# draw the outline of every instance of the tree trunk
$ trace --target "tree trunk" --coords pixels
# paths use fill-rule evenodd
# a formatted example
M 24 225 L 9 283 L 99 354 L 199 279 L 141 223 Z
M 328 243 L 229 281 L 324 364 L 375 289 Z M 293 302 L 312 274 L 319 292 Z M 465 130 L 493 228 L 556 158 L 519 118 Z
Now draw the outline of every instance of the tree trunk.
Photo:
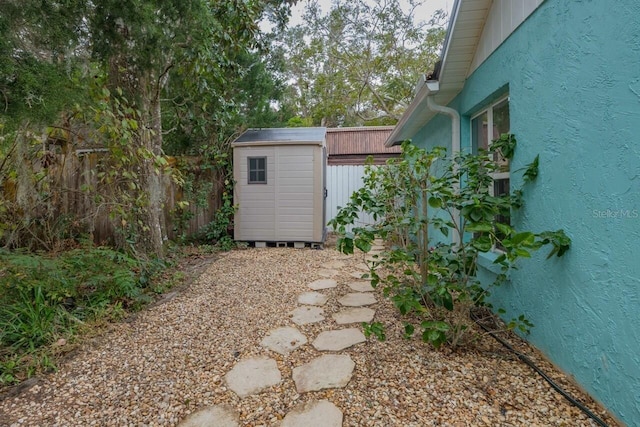
M 148 219 L 150 252 L 159 257 L 164 256 L 164 241 L 166 237 L 164 212 L 163 208 L 164 200 L 164 192 L 161 174 L 162 172 L 156 164 L 156 159 L 162 156 L 162 135 L 160 89 L 157 85 L 161 85 L 160 81 L 156 82 L 150 77 L 148 82 L 140 87 L 144 91 L 141 111 L 145 128 L 143 145 L 153 156 L 145 160 L 144 170 L 146 175 L 145 180 L 148 202 L 147 215 Z

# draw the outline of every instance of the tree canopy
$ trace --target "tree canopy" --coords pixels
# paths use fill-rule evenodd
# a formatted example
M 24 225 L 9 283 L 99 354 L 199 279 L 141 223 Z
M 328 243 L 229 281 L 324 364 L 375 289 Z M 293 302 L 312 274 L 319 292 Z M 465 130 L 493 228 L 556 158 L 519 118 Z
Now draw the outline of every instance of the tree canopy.
M 152 253 L 161 254 L 164 236 L 161 223 L 163 201 L 160 187 L 165 141 L 171 142 L 178 153 L 188 151 L 177 142 L 181 137 L 187 147 L 201 146 L 223 140 L 249 119 L 268 112 L 265 106 L 277 90 L 264 59 L 265 44 L 257 23 L 265 17 L 275 19 L 281 29 L 289 12 L 290 0 L 105 0 L 98 2 L 90 0 L 43 1 L 35 0 L 7 0 L 0 3 L 0 93 L 4 108 L 0 109 L 0 127 L 5 133 L 21 129 L 24 135 L 42 135 L 41 147 L 45 147 L 51 125 L 65 128 L 68 134 L 73 126 L 93 129 L 92 138 L 102 140 L 119 170 L 128 164 L 129 183 L 122 188 L 121 196 L 136 201 L 139 218 L 116 218 L 119 224 L 140 224 L 136 238 Z M 15 148 L 18 141 L 28 149 L 40 149 L 25 138 L 0 138 L 1 166 L 6 167 L 24 161 Z M 128 215 L 136 209 L 121 209 L 119 215 Z
M 415 10 L 419 4 L 414 0 L 409 1 L 409 10 L 404 10 L 398 0 L 334 0 L 330 10 L 324 14 L 316 1 L 311 1 L 307 6 L 303 23 L 287 30 L 279 47 L 288 64 L 289 98 L 290 106 L 301 119 L 329 126 L 349 126 L 367 124 L 395 124 L 412 98 L 412 92 L 419 75 L 432 69 L 437 60 L 445 31 L 442 25 L 445 18 L 444 11 L 439 11 L 427 22 L 415 20 Z

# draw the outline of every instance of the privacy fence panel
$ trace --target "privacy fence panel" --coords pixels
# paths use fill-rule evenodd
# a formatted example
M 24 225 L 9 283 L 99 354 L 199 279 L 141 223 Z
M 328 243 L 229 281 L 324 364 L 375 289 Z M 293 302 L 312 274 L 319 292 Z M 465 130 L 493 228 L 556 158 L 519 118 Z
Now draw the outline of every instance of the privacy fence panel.
M 113 203 L 102 201 L 100 196 L 110 194 L 111 189 L 98 179 L 98 174 L 107 167 L 103 161 L 110 155 L 103 148 L 93 150 L 74 150 L 35 159 L 34 171 L 44 170 L 48 185 L 49 198 L 46 205 L 41 206 L 41 211 L 50 210 L 50 216 L 67 220 L 73 226 L 92 236 L 94 241 L 99 244 L 112 242 L 115 234 L 113 220 L 110 216 L 110 207 Z M 165 235 L 169 238 L 175 238 L 181 235 L 193 235 L 204 226 L 214 220 L 216 211 L 220 206 L 224 183 L 219 172 L 200 166 L 200 159 L 192 157 L 170 158 L 169 164 L 191 178 L 190 187 L 195 187 L 197 183 L 205 183 L 198 202 L 190 201 L 192 195 L 167 175 L 162 176 L 164 220 L 162 225 Z M 0 189 L 0 196 L 13 202 L 19 197 L 21 184 L 11 180 L 5 180 Z M 189 205 L 182 208 L 188 211 L 178 218 L 180 201 L 188 201 Z
M 326 212 L 328 221 L 335 218 L 340 207 L 345 206 L 349 201 L 350 197 L 354 192 L 363 187 L 363 178 L 365 175 L 365 165 L 335 165 L 333 166 L 327 166 L 327 199 Z M 373 217 L 369 215 L 360 212 L 359 219 L 355 225 L 360 226 L 374 223 Z M 334 231 L 330 226 L 328 231 Z M 381 167 L 379 166 L 369 166 L 372 167 Z M 348 230 L 352 229 L 349 226 Z

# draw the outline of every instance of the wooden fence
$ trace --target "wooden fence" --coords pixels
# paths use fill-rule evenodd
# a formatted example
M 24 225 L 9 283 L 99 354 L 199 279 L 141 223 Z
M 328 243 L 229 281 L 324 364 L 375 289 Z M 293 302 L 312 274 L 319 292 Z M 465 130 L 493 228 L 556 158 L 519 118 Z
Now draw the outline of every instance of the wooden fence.
M 40 160 L 41 165 L 37 169 L 46 170 L 50 196 L 46 207 L 55 211 L 55 215 L 69 219 L 81 230 L 91 234 L 97 244 L 114 242 L 115 230 L 110 214 L 112 203 L 98 196 L 112 193 L 111 189 L 101 182 L 98 175 L 109 163 L 104 161 L 109 154 L 106 150 L 98 149 L 72 151 L 67 153 L 55 154 Z M 207 193 L 200 197 L 201 203 L 191 203 L 185 208 L 190 214 L 182 214 L 183 221 L 178 220 L 176 214 L 179 208 L 179 202 L 186 200 L 188 196 L 185 189 L 168 176 L 162 177 L 164 216 L 165 220 L 163 226 L 164 234 L 171 239 L 180 234 L 193 235 L 214 219 L 215 213 L 221 204 L 221 197 L 224 185 L 219 173 L 209 168 L 202 168 L 198 158 L 190 157 L 169 158 L 169 164 L 185 174 L 189 174 L 192 182 L 212 184 L 206 186 Z M 20 184 L 13 184 L 10 189 L 5 181 L 4 190 L 5 196 L 18 193 Z

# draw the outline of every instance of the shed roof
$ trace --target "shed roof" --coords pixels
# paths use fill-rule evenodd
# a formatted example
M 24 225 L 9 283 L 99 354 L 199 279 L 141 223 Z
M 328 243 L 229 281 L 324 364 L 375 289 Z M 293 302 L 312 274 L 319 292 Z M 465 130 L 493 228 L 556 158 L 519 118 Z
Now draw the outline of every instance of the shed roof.
M 249 129 L 246 131 L 232 143 L 232 146 L 247 145 L 259 145 L 295 143 L 301 143 L 318 144 L 322 145 L 325 140 L 327 129 L 323 127 L 311 127 L 309 128 L 271 128 Z

